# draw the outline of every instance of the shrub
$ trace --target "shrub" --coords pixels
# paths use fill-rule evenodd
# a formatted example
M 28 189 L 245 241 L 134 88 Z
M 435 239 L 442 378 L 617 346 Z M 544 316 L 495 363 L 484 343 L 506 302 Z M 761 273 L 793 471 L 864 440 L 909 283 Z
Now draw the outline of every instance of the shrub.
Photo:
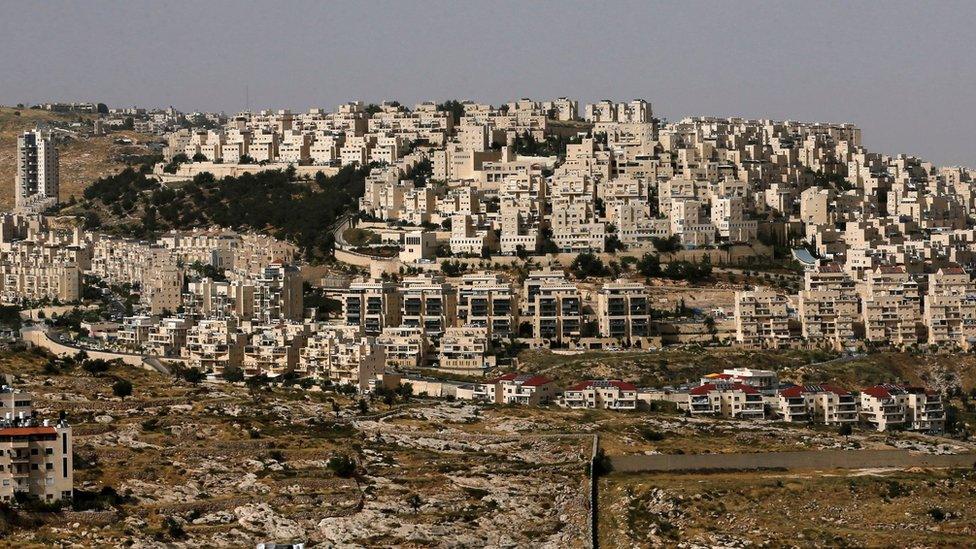
M 641 435 L 645 440 L 653 442 L 660 441 L 664 439 L 664 433 L 648 428 L 643 428 L 641 431 Z
M 356 462 L 345 454 L 336 454 L 329 459 L 327 466 L 335 475 L 341 478 L 351 478 L 356 473 Z
M 132 394 L 133 387 L 131 382 L 125 379 L 118 379 L 112 386 L 113 394 L 123 399 L 128 396 Z

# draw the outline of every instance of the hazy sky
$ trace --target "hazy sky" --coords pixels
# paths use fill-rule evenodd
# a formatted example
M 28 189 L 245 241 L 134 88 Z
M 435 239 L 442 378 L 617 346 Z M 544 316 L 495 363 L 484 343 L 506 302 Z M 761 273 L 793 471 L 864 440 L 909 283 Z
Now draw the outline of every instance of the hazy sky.
M 855 122 L 863 128 L 864 145 L 873 150 L 913 153 L 939 163 L 976 166 L 976 2 L 666 2 L 413 2 L 164 2 L 31 2 L 0 0 L 0 103 L 76 100 L 102 101 L 110 105 L 174 106 L 182 110 L 240 110 L 248 88 L 251 108 L 320 106 L 332 108 L 342 101 L 396 99 L 411 105 L 419 100 L 457 98 L 499 103 L 516 97 L 551 98 L 565 95 L 585 102 L 603 98 L 647 98 L 658 116 L 723 115 Z

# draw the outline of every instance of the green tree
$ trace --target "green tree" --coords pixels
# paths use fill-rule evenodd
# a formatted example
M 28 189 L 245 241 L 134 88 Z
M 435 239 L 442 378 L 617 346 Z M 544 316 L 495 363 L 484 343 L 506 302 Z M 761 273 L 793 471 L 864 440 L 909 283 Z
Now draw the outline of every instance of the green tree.
M 239 382 L 244 380 L 244 372 L 240 368 L 234 367 L 228 367 L 224 369 L 222 375 L 223 379 L 229 382 Z
M 420 507 L 423 505 L 423 501 L 418 494 L 414 493 L 407 496 L 406 502 L 413 510 L 415 514 L 419 511 Z
M 132 384 L 129 380 L 123 379 L 118 379 L 112 386 L 113 394 L 118 397 L 124 399 L 132 394 L 133 388 Z
M 356 472 L 356 464 L 354 460 L 345 454 L 334 454 L 328 461 L 327 464 L 328 469 L 341 478 L 350 478 L 354 476 Z
M 605 276 L 607 273 L 606 268 L 600 258 L 591 253 L 587 252 L 576 255 L 570 267 L 574 276 L 578 279 L 583 279 L 588 277 Z
M 190 367 L 183 372 L 183 378 L 187 381 L 191 383 L 196 384 L 202 382 L 207 376 L 196 367 Z

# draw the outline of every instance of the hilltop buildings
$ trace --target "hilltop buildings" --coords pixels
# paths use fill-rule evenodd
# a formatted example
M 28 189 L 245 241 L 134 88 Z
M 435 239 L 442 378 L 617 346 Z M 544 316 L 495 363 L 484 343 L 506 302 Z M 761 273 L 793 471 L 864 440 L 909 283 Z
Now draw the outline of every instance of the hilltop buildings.
M 17 168 L 15 184 L 15 206 L 17 212 L 40 212 L 58 203 L 59 195 L 59 160 L 57 148 L 50 134 L 40 130 L 26 132 L 17 138 Z

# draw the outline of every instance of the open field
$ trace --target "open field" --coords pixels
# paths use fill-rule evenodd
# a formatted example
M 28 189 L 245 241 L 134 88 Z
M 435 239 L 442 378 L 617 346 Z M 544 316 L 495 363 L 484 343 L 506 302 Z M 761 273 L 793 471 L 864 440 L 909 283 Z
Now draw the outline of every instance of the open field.
M 150 136 L 129 131 L 125 131 L 97 137 L 74 139 L 58 144 L 60 159 L 60 199 L 65 200 L 72 196 L 80 196 L 86 187 L 98 178 L 118 171 L 125 167 L 122 157 L 126 155 L 142 155 L 148 153 L 148 149 L 141 145 L 121 145 L 113 143 L 116 138 L 127 137 L 138 143 L 152 138 Z M 17 168 L 16 157 L 16 142 L 18 135 L 24 131 L 34 129 L 39 122 L 62 123 L 93 119 L 93 115 L 73 113 L 55 113 L 49 111 L 0 107 L 0 209 L 11 209 L 14 203 L 14 182 Z

